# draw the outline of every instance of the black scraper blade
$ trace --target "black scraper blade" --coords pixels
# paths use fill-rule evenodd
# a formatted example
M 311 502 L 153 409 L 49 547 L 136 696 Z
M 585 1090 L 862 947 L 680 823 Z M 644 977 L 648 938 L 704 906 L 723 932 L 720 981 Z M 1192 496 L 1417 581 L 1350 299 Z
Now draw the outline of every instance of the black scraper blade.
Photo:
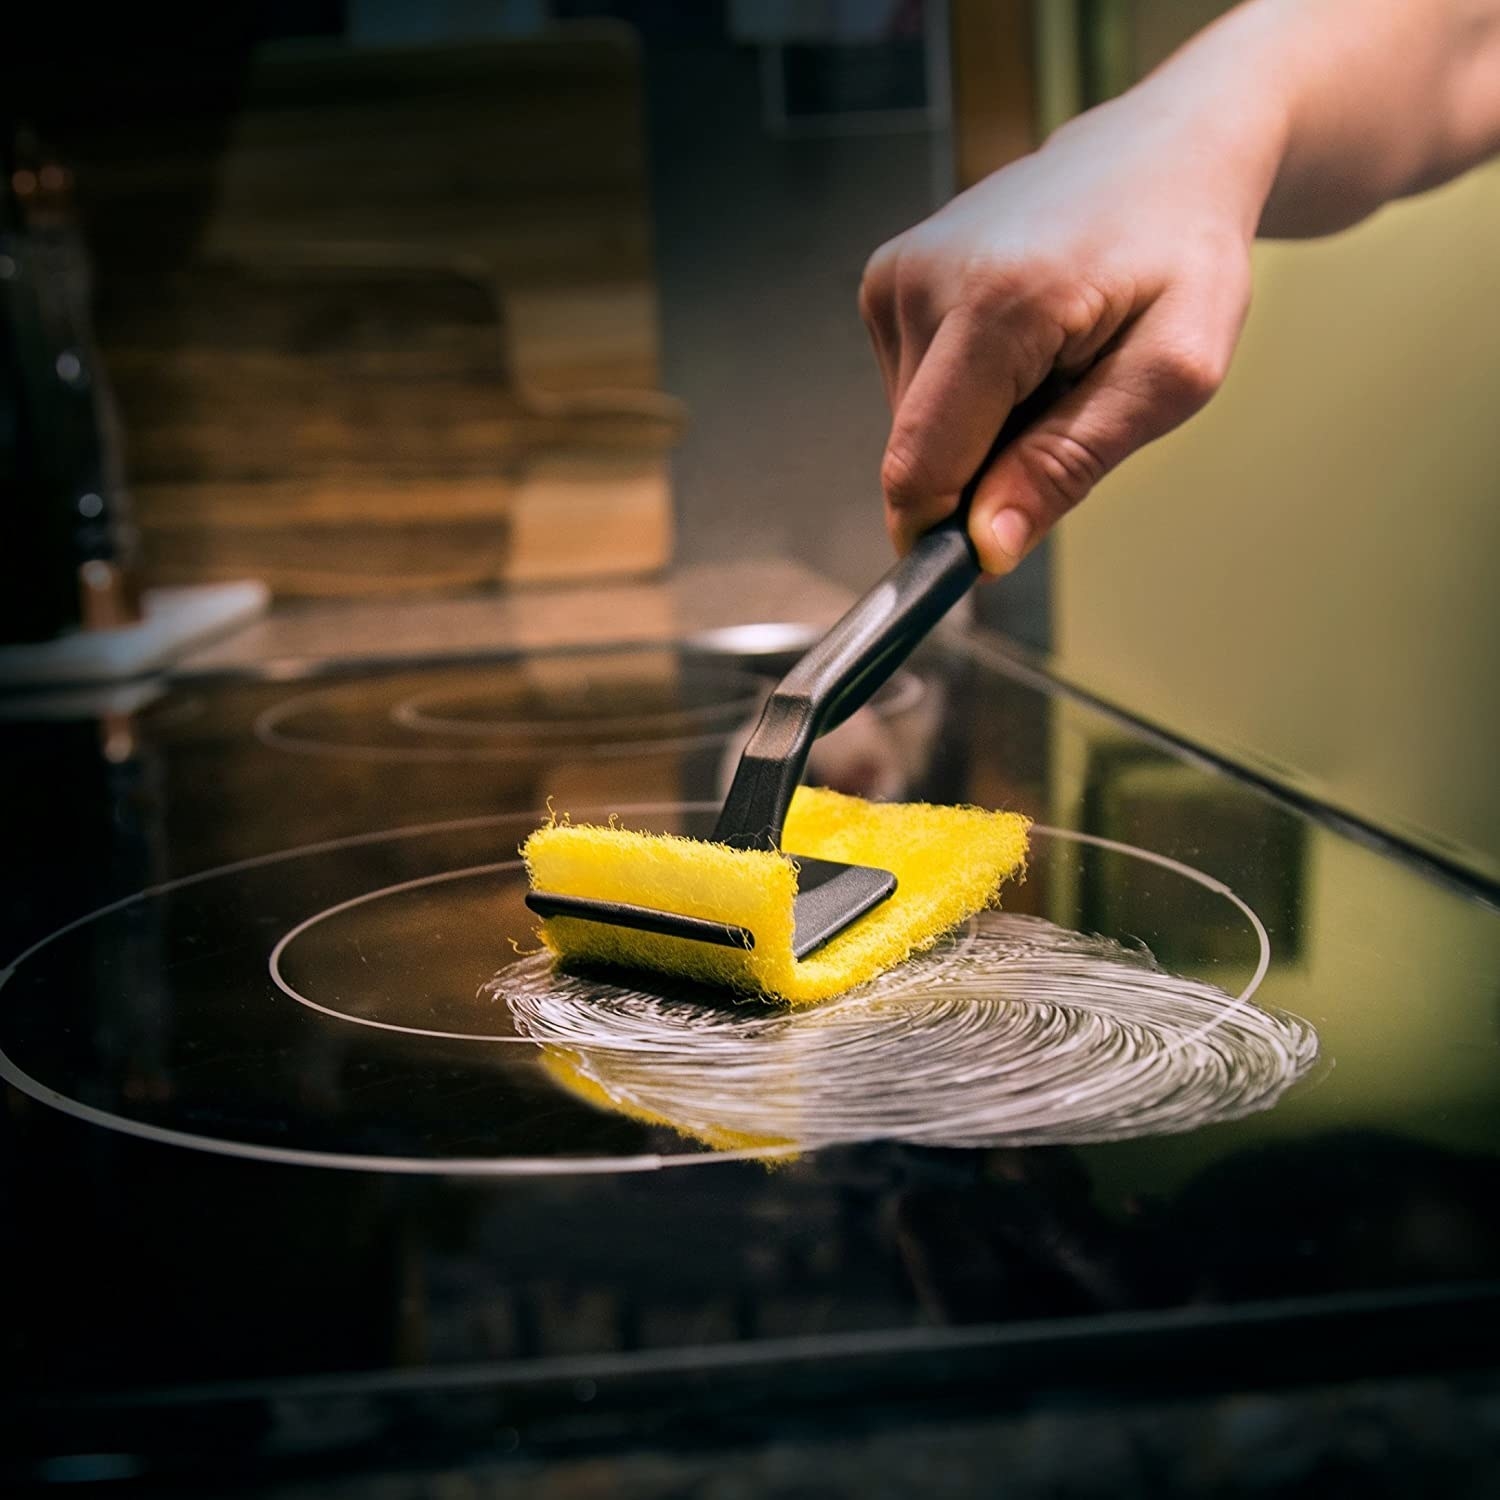
M 894 894 L 897 882 L 891 871 L 793 855 L 799 869 L 799 887 L 794 906 L 793 955 L 801 961 Z M 525 898 L 529 908 L 543 917 L 567 917 L 747 950 L 754 948 L 754 933 L 744 927 L 634 904 L 532 890 Z

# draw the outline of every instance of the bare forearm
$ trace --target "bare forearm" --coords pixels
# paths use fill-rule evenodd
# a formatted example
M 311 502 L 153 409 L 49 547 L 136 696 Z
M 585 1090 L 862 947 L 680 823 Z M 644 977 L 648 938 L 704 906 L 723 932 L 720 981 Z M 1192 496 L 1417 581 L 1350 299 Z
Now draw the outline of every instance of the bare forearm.
M 1500 0 L 1246 0 L 1130 91 L 1063 125 L 1037 152 L 998 171 L 877 252 L 867 268 L 861 299 L 894 413 L 882 471 L 889 531 L 899 548 L 957 505 L 1015 404 L 1056 370 L 1073 378 L 1072 387 L 989 462 L 971 495 L 968 530 L 987 571 L 1005 573 L 1113 467 L 1196 412 L 1223 382 L 1248 309 L 1254 236 L 1316 236 L 1356 222 L 1387 201 L 1441 183 L 1500 149 Z
M 1210 90 L 1229 130 L 1239 130 L 1246 154 L 1263 153 L 1253 176 L 1269 182 L 1259 226 L 1265 236 L 1305 236 L 1331 232 L 1361 219 L 1387 201 L 1435 186 L 1500 151 L 1500 0 L 1249 0 L 1182 50 L 1141 86 L 1144 93 L 1203 101 Z

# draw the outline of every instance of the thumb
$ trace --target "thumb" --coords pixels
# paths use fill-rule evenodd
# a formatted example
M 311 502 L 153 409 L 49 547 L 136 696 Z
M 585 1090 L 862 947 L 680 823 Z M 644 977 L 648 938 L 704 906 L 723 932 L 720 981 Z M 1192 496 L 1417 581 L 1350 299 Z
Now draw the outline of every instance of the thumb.
M 1062 516 L 1083 500 L 1102 478 L 1137 449 L 1174 428 L 1206 404 L 1223 381 L 1238 325 L 1222 350 L 1212 349 L 1190 323 L 1159 302 L 1132 328 L 1123 342 L 1089 371 L 1085 378 L 999 453 L 980 482 L 971 505 L 969 531 L 986 573 L 1007 574 Z

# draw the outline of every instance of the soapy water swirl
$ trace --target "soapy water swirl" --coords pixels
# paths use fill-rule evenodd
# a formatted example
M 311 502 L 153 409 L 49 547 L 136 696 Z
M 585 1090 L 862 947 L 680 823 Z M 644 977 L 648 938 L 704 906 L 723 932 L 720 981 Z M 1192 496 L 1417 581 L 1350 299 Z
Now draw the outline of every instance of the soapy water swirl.
M 1269 1108 L 1313 1066 L 1319 1052 L 1316 1033 L 1307 1021 L 1236 999 L 1209 983 L 1170 974 L 1146 950 L 1067 930 L 1038 917 L 989 911 L 934 949 L 831 1003 L 790 1011 L 755 1002 L 710 1001 L 689 985 L 640 990 L 553 968 L 547 957 L 529 958 L 496 976 L 485 992 L 509 1006 L 517 1028 L 626 1113 L 668 1122 L 686 1134 L 714 1142 L 736 1135 L 796 1150 L 886 1138 L 947 1148 L 1074 1144 L 1183 1132 Z

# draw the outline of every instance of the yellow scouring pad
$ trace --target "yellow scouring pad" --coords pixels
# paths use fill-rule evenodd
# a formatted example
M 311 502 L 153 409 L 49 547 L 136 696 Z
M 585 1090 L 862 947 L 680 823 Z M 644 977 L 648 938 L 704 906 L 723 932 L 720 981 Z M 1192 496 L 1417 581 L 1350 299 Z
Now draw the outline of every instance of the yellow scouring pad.
M 881 867 L 897 877 L 895 893 L 803 960 L 791 951 L 798 869 L 794 857 L 768 849 L 739 849 L 689 838 L 554 821 L 531 835 L 521 850 L 533 889 L 650 907 L 746 928 L 754 935 L 753 949 L 734 948 L 566 916 L 549 916 L 539 929 L 543 942 L 559 957 L 670 972 L 802 1004 L 838 995 L 930 945 L 948 929 L 997 900 L 1001 884 L 1024 866 L 1029 820 L 1018 814 L 924 804 L 879 804 L 821 789 L 800 786 L 790 802 L 782 843 L 811 858 Z

